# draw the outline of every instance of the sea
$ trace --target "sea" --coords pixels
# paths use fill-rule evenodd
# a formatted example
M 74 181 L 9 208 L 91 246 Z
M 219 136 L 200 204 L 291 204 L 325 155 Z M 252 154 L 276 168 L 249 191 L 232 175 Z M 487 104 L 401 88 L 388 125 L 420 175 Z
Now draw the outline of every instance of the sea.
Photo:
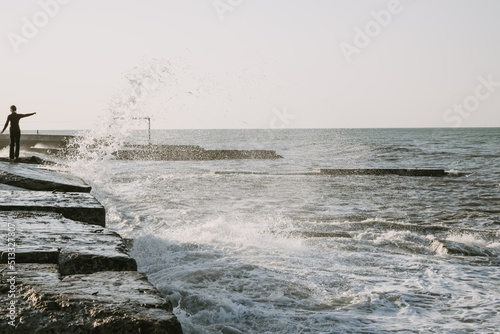
M 88 132 L 78 154 L 61 162 L 62 166 L 92 185 L 93 195 L 106 207 L 108 228 L 134 241 L 129 254 L 138 262 L 138 267 L 170 302 L 185 334 L 420 333 L 500 333 L 500 128 L 420 128 L 416 129 L 284 129 L 240 130 L 153 130 L 149 139 L 146 131 L 133 131 L 124 138 L 111 136 L 99 138 Z M 274 150 L 284 158 L 273 160 L 234 160 L 188 161 L 117 160 L 110 152 L 126 143 L 146 143 L 150 140 L 155 144 L 198 145 L 206 149 L 257 149 Z M 315 171 L 328 168 L 360 168 L 445 169 L 449 174 L 444 177 L 381 175 L 321 175 Z

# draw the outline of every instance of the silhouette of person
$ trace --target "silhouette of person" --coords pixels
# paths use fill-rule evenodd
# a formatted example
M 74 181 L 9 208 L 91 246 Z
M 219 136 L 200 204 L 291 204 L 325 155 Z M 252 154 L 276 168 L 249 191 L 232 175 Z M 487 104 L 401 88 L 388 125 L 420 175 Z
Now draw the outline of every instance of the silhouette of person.
M 7 118 L 7 120 L 3 129 L 1 132 L 2 134 L 4 132 L 10 121 L 10 140 L 11 138 L 10 147 L 10 159 L 19 159 L 20 143 L 21 131 L 19 125 L 19 120 L 22 118 L 34 115 L 36 114 L 36 112 L 28 114 L 17 114 L 16 110 L 18 109 L 13 104 L 10 108 L 11 114 Z

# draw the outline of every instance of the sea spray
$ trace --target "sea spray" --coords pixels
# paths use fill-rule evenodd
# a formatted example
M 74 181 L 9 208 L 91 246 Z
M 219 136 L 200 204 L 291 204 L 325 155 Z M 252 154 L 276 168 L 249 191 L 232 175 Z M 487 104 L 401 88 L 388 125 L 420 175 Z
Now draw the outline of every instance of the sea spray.
M 142 105 L 156 94 L 161 93 L 164 85 L 172 76 L 168 61 L 155 59 L 134 68 L 124 75 L 125 84 L 121 91 L 114 97 L 107 107 L 100 115 L 94 127 L 88 131 L 80 132 L 67 144 L 72 172 L 101 186 L 111 186 L 109 179 L 113 174 L 107 161 L 115 159 L 114 153 L 130 144 L 135 144 L 137 140 L 133 135 L 137 125 L 137 121 L 152 116 L 143 110 Z
M 103 162 L 114 158 L 114 154 L 128 145 L 147 144 L 156 143 L 150 128 L 166 128 L 170 127 L 174 111 L 176 119 L 192 120 L 191 111 L 195 110 L 199 111 L 199 103 L 205 105 L 203 99 L 208 96 L 214 96 L 213 92 L 218 85 L 211 77 L 197 72 L 183 60 L 151 59 L 133 68 L 123 75 L 122 86 L 106 107 L 100 114 L 98 120 L 90 130 L 79 133 L 68 145 L 72 160 L 77 161 L 77 173 L 82 167 L 79 160 L 85 160 L 85 164 L 92 162 L 97 162 L 101 171 Z M 172 143 L 181 145 L 186 143 Z M 92 172 L 88 176 L 95 176 Z M 147 127 L 145 121 L 149 122 Z

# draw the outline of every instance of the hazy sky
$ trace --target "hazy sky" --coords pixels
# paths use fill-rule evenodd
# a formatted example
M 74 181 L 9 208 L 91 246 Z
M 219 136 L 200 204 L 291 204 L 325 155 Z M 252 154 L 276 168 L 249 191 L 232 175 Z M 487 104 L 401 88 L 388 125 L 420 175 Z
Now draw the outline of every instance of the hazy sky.
M 9 113 L 9 106 L 16 103 L 20 113 L 37 112 L 37 116 L 22 120 L 22 129 L 82 129 L 94 126 L 99 115 L 113 111 L 135 116 L 151 116 L 154 128 L 282 128 L 500 126 L 500 0 L 490 0 L 163 0 L 17 0 L 2 2 L 0 13 L 1 30 L 0 95 L 0 123 Z

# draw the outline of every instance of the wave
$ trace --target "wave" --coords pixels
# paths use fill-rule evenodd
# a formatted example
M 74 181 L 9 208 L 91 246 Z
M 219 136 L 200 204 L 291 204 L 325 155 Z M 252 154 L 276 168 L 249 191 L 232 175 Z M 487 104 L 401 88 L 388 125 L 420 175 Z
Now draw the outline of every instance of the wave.
M 440 225 L 419 225 L 400 222 L 389 222 L 378 219 L 371 219 L 361 222 L 308 223 L 309 229 L 297 228 L 290 230 L 285 233 L 281 230 L 280 235 L 295 239 L 327 239 L 341 243 L 348 248 L 357 247 L 375 247 L 386 251 L 416 254 L 429 254 L 480 257 L 487 257 L 491 260 L 499 257 L 500 251 L 498 240 L 500 236 L 500 232 L 494 230 L 488 231 L 457 227 L 448 227 Z

